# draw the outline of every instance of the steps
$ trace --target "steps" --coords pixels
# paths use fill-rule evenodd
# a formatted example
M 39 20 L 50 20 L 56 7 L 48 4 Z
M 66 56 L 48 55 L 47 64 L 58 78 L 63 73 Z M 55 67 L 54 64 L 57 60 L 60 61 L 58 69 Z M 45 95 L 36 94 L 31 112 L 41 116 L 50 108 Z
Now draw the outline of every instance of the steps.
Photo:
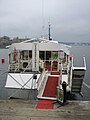
M 60 75 L 60 72 L 53 72 L 55 71 L 51 72 L 51 75 Z
M 84 78 L 86 69 L 86 64 L 85 57 L 83 57 L 83 61 L 84 65 L 81 67 L 82 66 L 78 67 L 75 67 L 73 64 L 73 57 L 72 60 L 72 64 L 71 71 L 70 76 L 71 74 L 70 79 L 71 92 L 76 93 L 80 93 L 82 88 Z
M 72 84 L 71 91 L 75 93 L 80 93 L 82 88 L 83 81 L 85 74 L 85 69 L 80 68 L 82 67 L 77 68 L 79 67 L 73 67 L 72 72 Z

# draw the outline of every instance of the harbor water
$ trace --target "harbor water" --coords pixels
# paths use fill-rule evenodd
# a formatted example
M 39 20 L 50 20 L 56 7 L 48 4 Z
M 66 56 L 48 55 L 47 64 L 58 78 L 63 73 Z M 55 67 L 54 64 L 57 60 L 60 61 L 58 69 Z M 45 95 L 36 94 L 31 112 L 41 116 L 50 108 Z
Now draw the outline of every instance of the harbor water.
M 88 45 L 72 45 L 71 49 L 70 47 L 71 51 L 71 54 L 74 58 L 74 66 L 83 66 L 83 57 L 87 58 L 86 59 L 86 64 L 87 68 L 85 76 L 84 83 L 85 83 L 90 86 L 90 54 L 89 56 L 90 52 L 89 54 L 90 50 L 90 46 Z M 8 69 L 8 49 L 0 49 L 0 99 L 8 99 L 9 96 L 8 95 L 7 89 L 4 87 L 6 82 L 7 75 Z M 83 97 L 82 97 L 79 95 L 77 95 L 77 99 L 86 101 L 90 101 L 90 88 L 88 87 L 84 84 L 82 89 Z M 3 58 L 5 59 L 5 63 L 2 63 L 1 59 Z

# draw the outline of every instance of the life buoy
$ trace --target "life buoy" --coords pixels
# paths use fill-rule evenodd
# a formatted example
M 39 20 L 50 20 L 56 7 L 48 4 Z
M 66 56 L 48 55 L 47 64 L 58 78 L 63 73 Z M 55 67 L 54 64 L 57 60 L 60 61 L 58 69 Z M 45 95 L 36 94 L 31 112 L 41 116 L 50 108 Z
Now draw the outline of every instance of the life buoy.
M 13 59 L 16 60 L 16 58 L 17 54 L 15 52 L 14 55 Z
M 70 56 L 70 62 L 72 60 L 72 56 Z

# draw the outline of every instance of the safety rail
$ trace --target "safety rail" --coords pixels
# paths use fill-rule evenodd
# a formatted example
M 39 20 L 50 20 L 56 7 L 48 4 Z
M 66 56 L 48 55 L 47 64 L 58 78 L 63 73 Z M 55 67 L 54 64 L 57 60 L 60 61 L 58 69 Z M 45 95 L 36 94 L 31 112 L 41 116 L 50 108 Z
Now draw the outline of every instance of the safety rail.
M 32 61 L 31 59 L 28 63 L 28 64 L 24 70 L 23 73 L 26 71 L 28 67 L 32 66 Z
M 43 86 L 44 81 L 46 78 L 47 71 L 43 70 L 43 71 L 40 76 L 37 82 L 37 88 L 39 92 L 41 89 L 42 84 Z

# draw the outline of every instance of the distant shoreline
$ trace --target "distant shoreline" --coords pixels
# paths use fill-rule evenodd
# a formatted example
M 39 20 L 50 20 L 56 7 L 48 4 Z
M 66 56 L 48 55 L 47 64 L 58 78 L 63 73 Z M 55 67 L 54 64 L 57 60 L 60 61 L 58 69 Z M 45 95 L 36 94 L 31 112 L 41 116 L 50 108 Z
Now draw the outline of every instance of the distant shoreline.
M 5 47 L 14 43 L 19 43 L 26 40 L 29 40 L 31 38 L 21 38 L 17 37 L 12 39 L 11 38 L 7 36 L 2 36 L 4 37 L 0 37 L 0 49 L 7 48 Z M 60 42 L 58 43 L 69 45 L 76 45 L 74 46 L 80 45 L 80 46 L 84 45 L 88 45 L 89 47 L 90 43 L 90 42 L 80 42 L 82 43 L 78 42 L 77 43 L 75 42 Z

